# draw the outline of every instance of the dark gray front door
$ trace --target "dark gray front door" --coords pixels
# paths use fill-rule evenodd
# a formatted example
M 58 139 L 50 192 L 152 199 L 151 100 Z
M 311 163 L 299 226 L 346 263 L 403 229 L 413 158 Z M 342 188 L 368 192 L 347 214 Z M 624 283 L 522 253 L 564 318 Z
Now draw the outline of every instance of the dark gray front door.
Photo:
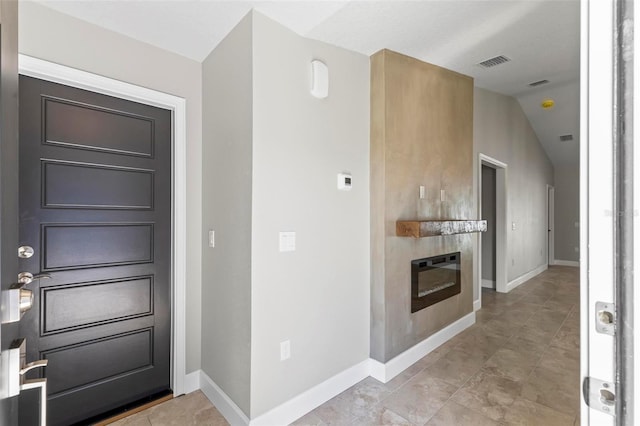
M 20 245 L 31 245 L 35 251 L 33 258 L 20 260 L 20 270 L 51 276 L 35 280 L 30 286 L 36 294 L 35 306 L 21 320 L 21 334 L 27 338 L 28 360 L 48 359 L 48 421 L 51 426 L 77 422 L 170 388 L 170 281 L 171 247 L 171 115 L 170 111 L 27 77 L 20 76 Z
M 18 222 L 18 115 L 18 1 L 4 1 L 0 2 L 0 291 L 0 304 L 5 311 L 7 303 L 5 291 L 16 281 L 18 269 L 18 260 L 17 256 L 18 240 L 17 226 Z M 18 397 L 9 397 L 0 390 L 0 425 L 14 426 L 18 424 Z M 7 323 L 0 327 L 1 350 L 4 355 L 13 340 L 19 337 L 17 323 Z M 0 383 L 6 384 L 8 372 L 0 362 Z M 25 407 L 36 411 L 37 407 Z

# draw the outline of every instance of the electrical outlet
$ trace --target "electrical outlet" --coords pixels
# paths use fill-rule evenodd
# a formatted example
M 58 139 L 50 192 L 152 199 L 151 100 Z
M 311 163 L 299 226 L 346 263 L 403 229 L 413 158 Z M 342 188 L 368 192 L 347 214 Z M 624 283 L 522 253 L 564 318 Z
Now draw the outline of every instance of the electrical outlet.
M 512 230 L 516 230 L 516 222 L 512 222 Z
M 208 237 L 208 243 L 210 248 L 214 248 L 215 246 L 215 235 L 214 230 L 209 230 Z
M 287 340 L 280 343 L 280 357 L 281 361 L 283 361 L 289 359 L 291 355 L 290 344 L 290 340 Z

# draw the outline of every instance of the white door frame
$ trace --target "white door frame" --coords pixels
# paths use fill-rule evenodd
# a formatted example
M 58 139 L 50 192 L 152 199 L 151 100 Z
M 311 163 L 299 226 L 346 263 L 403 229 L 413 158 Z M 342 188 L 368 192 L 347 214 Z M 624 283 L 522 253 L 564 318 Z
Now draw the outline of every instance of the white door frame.
M 547 251 L 548 266 L 555 265 L 555 188 L 547 183 L 547 231 Z
M 580 137 L 581 141 L 580 158 L 580 256 L 581 330 L 581 379 L 592 377 L 615 384 L 616 375 L 614 345 L 614 336 L 596 332 L 596 301 L 613 302 L 615 297 L 613 278 L 613 112 L 613 0 L 581 0 L 581 56 Z M 581 396 L 581 424 L 586 425 L 611 426 L 617 423 L 614 417 L 587 406 Z
M 496 292 L 505 293 L 508 291 L 507 287 L 508 283 L 507 276 L 507 216 L 507 164 L 481 153 L 480 152 L 478 160 L 478 208 L 479 214 L 481 214 L 482 198 L 482 166 L 484 165 L 495 169 L 496 173 L 496 254 L 495 258 L 496 262 Z M 479 233 L 478 267 L 477 265 L 479 299 L 481 303 L 482 285 L 482 259 L 481 254 L 482 240 L 482 233 Z
M 173 187 L 172 208 L 172 308 L 171 339 L 172 343 L 171 358 L 171 384 L 174 396 L 183 395 L 185 384 L 186 340 L 186 102 L 183 98 L 98 75 L 20 54 L 19 59 L 19 70 L 20 74 L 145 104 L 171 110 L 173 135 L 172 140 L 172 183 Z

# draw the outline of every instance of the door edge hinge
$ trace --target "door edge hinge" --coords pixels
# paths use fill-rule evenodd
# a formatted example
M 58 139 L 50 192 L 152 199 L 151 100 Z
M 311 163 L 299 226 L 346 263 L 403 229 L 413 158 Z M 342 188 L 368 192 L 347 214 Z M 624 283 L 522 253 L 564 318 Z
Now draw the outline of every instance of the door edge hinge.
M 590 377 L 585 377 L 583 383 L 582 389 L 585 402 L 589 407 L 596 410 L 610 415 L 615 417 L 616 409 L 615 384 L 613 383 Z
M 610 335 L 615 335 L 616 323 L 616 306 L 614 303 L 606 302 L 596 302 L 595 307 L 596 329 L 598 333 Z

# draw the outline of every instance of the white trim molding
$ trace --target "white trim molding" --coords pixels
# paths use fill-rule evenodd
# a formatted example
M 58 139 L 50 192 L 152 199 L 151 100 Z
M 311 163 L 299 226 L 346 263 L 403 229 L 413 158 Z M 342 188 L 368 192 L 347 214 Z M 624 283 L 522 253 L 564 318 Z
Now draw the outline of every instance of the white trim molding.
M 546 263 L 522 275 L 511 281 L 507 285 L 507 293 L 530 279 L 540 274 L 549 268 Z
M 201 389 L 201 370 L 196 370 L 196 371 L 189 373 L 185 375 L 184 388 L 184 393 L 187 394 Z
M 172 111 L 173 143 L 173 161 L 172 180 L 174 196 L 172 203 L 172 312 L 172 376 L 171 385 L 175 396 L 185 393 L 186 331 L 186 129 L 186 99 L 117 80 L 20 54 L 19 59 L 19 74 L 49 81 L 170 110 Z
M 575 261 L 561 260 L 555 259 L 553 264 L 559 266 L 565 266 L 576 267 L 580 267 L 580 263 L 579 261 Z
M 284 425 L 290 424 L 296 420 L 357 383 L 370 376 L 370 359 L 366 359 L 319 384 L 275 408 L 261 415 L 250 421 L 250 426 L 261 426 Z
M 221 388 L 202 370 L 198 370 L 200 377 L 200 382 L 201 390 L 215 407 L 225 418 L 232 426 L 243 425 L 247 426 L 250 424 L 249 419 L 246 415 Z
M 458 334 L 475 323 L 475 312 L 472 312 L 441 330 L 384 364 L 372 359 L 367 359 L 343 371 L 263 414 L 251 420 L 247 416 L 231 399 L 207 374 L 200 370 L 186 376 L 190 391 L 197 390 L 196 384 L 231 425 L 258 426 L 265 426 L 290 424 L 342 392 L 370 376 L 381 382 L 386 383 L 426 355 Z
M 475 323 L 476 319 L 475 310 L 437 332 L 385 363 L 371 359 L 371 376 L 381 382 L 386 383 L 419 360 L 446 342 Z
M 508 165 L 496 159 L 484 154 L 479 153 L 478 159 L 477 182 L 477 194 L 478 216 L 481 216 L 482 208 L 482 166 L 485 165 L 496 170 L 496 222 L 495 226 L 496 230 L 495 277 L 495 290 L 502 293 L 508 292 L 507 274 L 508 232 L 508 222 L 507 181 Z M 482 233 L 479 232 L 477 240 L 477 281 L 473 284 L 477 286 L 480 300 L 481 299 L 482 281 Z
M 475 300 L 473 303 L 474 312 L 480 310 L 482 305 L 481 303 L 481 299 L 477 299 L 479 300 Z

